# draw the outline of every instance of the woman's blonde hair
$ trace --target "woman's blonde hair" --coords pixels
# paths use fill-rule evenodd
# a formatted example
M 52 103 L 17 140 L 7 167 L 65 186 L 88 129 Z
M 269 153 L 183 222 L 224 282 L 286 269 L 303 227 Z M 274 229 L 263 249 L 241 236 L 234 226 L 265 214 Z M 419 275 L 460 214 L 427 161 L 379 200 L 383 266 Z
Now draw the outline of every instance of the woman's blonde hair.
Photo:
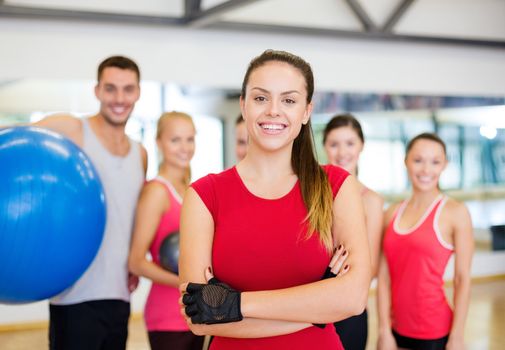
M 156 140 L 160 139 L 163 132 L 166 128 L 168 123 L 167 122 L 172 120 L 181 119 L 185 120 L 191 123 L 194 129 L 196 130 L 192 117 L 188 114 L 182 112 L 174 111 L 166 112 L 161 115 L 157 123 Z M 191 170 L 188 166 L 186 177 L 184 182 L 189 186 L 191 178 Z
M 320 241 L 327 250 L 331 252 L 333 248 L 333 239 L 331 230 L 333 215 L 333 194 L 326 174 L 319 164 L 316 155 L 312 129 L 310 119 L 307 124 L 302 125 L 300 133 L 296 138 L 293 145 L 291 163 L 294 171 L 299 179 L 303 200 L 308 213 L 305 221 L 308 221 L 308 239 L 311 235 L 318 231 Z M 259 56 L 255 58 L 250 62 L 243 81 L 241 93 L 243 99 L 245 99 L 246 93 L 246 89 L 251 73 L 256 69 L 269 62 L 281 62 L 289 64 L 300 72 L 305 79 L 307 94 L 306 102 L 311 103 L 314 90 L 314 80 L 312 70 L 309 64 L 300 57 L 285 51 L 266 50 Z

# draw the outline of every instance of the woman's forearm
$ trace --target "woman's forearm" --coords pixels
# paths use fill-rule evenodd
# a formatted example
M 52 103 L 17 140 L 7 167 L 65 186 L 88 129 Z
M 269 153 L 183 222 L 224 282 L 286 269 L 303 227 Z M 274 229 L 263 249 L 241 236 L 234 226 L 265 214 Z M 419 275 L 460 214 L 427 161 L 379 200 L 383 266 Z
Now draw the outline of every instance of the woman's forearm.
M 144 277 L 149 279 L 155 283 L 166 285 L 177 288 L 179 287 L 179 279 L 177 275 L 173 273 L 167 271 L 162 268 L 154 263 L 144 258 L 133 260 L 133 258 L 130 258 L 129 265 L 129 271 L 136 275 Z
M 244 318 L 242 321 L 222 324 L 208 325 L 190 325 L 191 331 L 198 335 L 210 335 L 235 338 L 259 338 L 284 335 L 294 333 L 309 327 L 313 326 L 312 324 L 295 322 L 282 321 L 248 318 Z
M 453 321 L 451 329 L 451 336 L 463 337 L 465 324 L 468 308 L 470 297 L 470 292 L 471 282 L 469 276 L 459 276 L 454 279 L 454 293 L 453 297 L 454 309 Z
M 470 215 L 466 207 L 459 203 L 454 206 L 451 218 L 458 218 L 453 221 L 454 231 L 453 235 L 454 239 L 455 254 L 454 287 L 453 303 L 454 307 L 453 321 L 450 336 L 452 338 L 458 338 L 461 345 L 463 337 L 465 322 L 467 315 L 470 297 L 471 275 L 471 262 L 474 249 L 473 228 Z
M 391 300 L 390 283 L 389 278 L 389 274 L 387 270 L 387 264 L 384 257 L 382 256 L 380 261 L 379 268 L 377 288 L 377 305 L 378 315 L 379 331 L 391 331 L 391 320 L 390 318 Z
M 363 312 L 367 302 L 369 285 L 369 270 L 360 271 L 356 268 L 352 277 L 350 273 L 338 278 L 332 278 L 287 289 L 242 293 L 242 301 L 241 306 L 244 317 L 313 323 L 329 323 L 341 320 Z

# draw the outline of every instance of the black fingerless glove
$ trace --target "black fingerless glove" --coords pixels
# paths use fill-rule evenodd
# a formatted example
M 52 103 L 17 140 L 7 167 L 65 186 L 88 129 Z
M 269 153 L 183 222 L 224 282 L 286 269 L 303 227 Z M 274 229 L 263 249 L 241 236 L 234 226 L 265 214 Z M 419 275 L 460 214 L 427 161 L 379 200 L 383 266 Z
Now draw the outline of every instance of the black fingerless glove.
M 331 278 L 336 277 L 336 273 L 335 275 L 332 271 L 331 273 L 331 268 L 328 266 L 325 271 L 325 272 L 322 277 L 321 280 Z M 322 324 L 316 323 L 318 324 L 312 324 L 315 326 L 319 328 L 324 329 L 326 325 L 327 324 Z
M 190 317 L 193 324 L 213 324 L 234 322 L 243 320 L 240 308 L 240 293 L 226 284 L 221 282 L 214 277 L 206 284 L 189 283 L 186 289 L 186 293 L 183 297 L 183 303 L 186 305 L 185 310 L 186 314 Z

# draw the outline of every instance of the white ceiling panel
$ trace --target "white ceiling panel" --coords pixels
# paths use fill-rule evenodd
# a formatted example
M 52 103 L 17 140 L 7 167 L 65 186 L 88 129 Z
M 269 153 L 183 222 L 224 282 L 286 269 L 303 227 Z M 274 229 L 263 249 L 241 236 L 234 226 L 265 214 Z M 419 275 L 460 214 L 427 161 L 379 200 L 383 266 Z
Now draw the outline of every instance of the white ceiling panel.
M 492 39 L 505 40 L 505 0 L 419 0 L 414 2 L 395 27 L 395 32 L 401 34 L 412 34 L 417 35 L 455 37 L 473 39 Z
M 382 26 L 390 16 L 402 0 L 358 0 L 362 7 L 377 26 Z
M 179 17 L 184 15 L 184 0 L 139 0 L 135 1 L 115 0 L 5 0 L 3 4 L 14 6 L 23 6 L 50 9 L 85 11 L 128 14 L 133 15 L 145 15 L 162 16 Z
M 206 10 L 215 6 L 219 5 L 228 1 L 229 0 L 201 0 L 201 6 L 202 10 Z M 185 1 L 183 0 L 182 0 L 180 1 Z
M 486 45 L 490 47 L 505 47 L 505 0 L 257 0 L 253 1 L 235 0 L 194 0 L 194 4 L 200 4 L 200 14 L 197 10 L 189 17 L 185 17 L 186 0 L 0 0 L 0 17 L 7 17 L 54 20 L 59 19 L 93 21 L 121 23 L 143 25 L 155 24 L 197 28 L 204 30 L 208 27 L 233 31 L 255 30 L 261 31 L 309 34 L 315 36 L 343 36 L 372 40 L 376 39 L 418 41 L 470 45 Z M 407 4 L 406 10 L 383 31 L 382 27 L 401 4 Z M 354 12 L 349 3 L 357 5 L 361 9 L 362 19 Z M 220 5 L 219 11 L 205 11 Z M 371 27 L 368 33 L 364 27 Z M 399 35 L 410 36 L 406 38 Z
M 288 26 L 333 29 L 356 30 L 361 30 L 362 26 L 351 11 L 348 5 L 342 0 L 295 1 L 289 0 L 263 0 L 234 10 L 222 16 L 221 20 L 228 21 L 261 24 Z

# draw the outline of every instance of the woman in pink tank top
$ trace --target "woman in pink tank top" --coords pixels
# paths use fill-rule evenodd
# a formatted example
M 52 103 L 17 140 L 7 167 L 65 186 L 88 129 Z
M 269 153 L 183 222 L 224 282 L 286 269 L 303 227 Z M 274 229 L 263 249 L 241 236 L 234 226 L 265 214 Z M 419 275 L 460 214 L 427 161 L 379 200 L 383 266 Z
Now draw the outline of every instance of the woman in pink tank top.
M 357 119 L 351 114 L 341 114 L 333 117 L 326 125 L 323 135 L 323 144 L 329 163 L 341 167 L 357 178 L 358 172 L 358 163 L 365 141 L 361 125 Z M 366 226 L 370 250 L 372 273 L 372 277 L 376 277 L 381 248 L 383 219 L 383 200 L 381 196 L 368 188 L 358 180 L 361 196 L 365 211 Z M 335 327 L 346 350 L 364 350 L 366 346 L 368 333 L 368 316 L 366 309 L 362 314 L 334 323 Z
M 162 159 L 157 177 L 145 184 L 139 199 L 136 218 L 129 259 L 129 268 L 134 274 L 148 278 L 153 282 L 145 305 L 144 316 L 148 332 L 151 349 L 155 350 L 160 349 L 201 350 L 203 343 L 203 337 L 195 336 L 189 329 L 179 310 L 178 300 L 181 296 L 178 290 L 179 282 L 178 275 L 161 267 L 159 253 L 162 242 L 167 236 L 179 231 L 180 214 L 182 203 L 182 197 L 189 184 L 190 176 L 190 163 L 195 151 L 195 129 L 191 116 L 178 112 L 169 112 L 162 115 L 158 121 L 156 142 L 162 155 Z M 147 251 L 151 256 L 151 260 L 147 259 Z
M 383 255 L 380 262 L 378 285 L 379 334 L 378 349 L 382 350 L 397 349 L 464 349 L 464 325 L 468 308 L 470 293 L 470 274 L 473 249 L 473 233 L 470 215 L 465 205 L 447 197 L 440 192 L 439 179 L 447 164 L 445 143 L 435 134 L 423 133 L 413 138 L 409 143 L 406 150 L 405 164 L 412 187 L 412 195 L 408 200 L 392 205 L 385 214 L 385 230 L 383 244 Z M 455 257 L 453 311 L 445 298 L 443 277 L 448 260 L 453 253 Z

